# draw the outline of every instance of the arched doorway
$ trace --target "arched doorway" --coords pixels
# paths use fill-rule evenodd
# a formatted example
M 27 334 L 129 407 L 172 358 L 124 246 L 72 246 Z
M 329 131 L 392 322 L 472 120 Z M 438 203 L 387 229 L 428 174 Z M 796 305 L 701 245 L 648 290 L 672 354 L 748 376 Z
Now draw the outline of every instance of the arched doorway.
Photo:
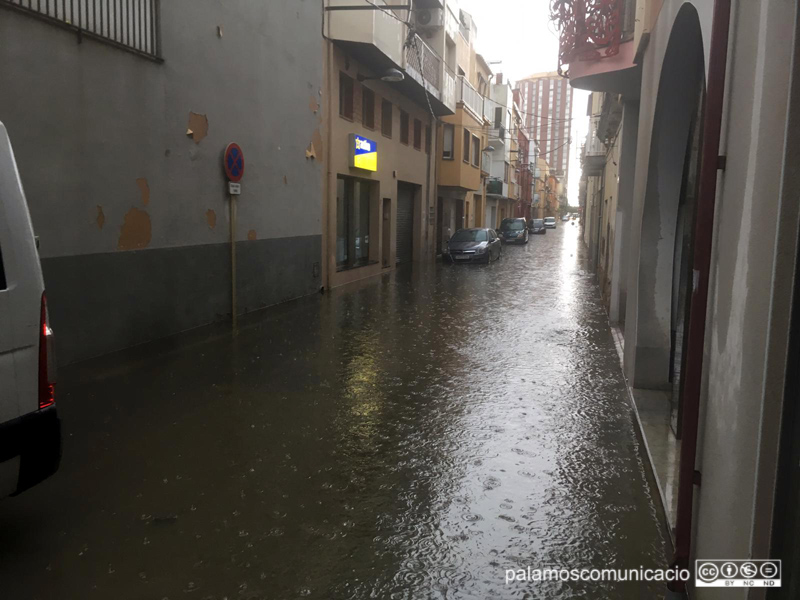
M 690 133 L 685 154 L 685 161 L 677 214 L 673 258 L 673 270 L 670 321 L 671 345 L 669 377 L 671 385 L 671 426 L 677 438 L 681 438 L 681 386 L 684 363 L 684 351 L 688 338 L 688 329 L 692 282 L 692 271 L 696 207 L 699 185 L 699 169 L 702 140 L 702 113 L 705 90 L 704 79 L 701 79 L 697 92 L 696 109 L 690 128 Z
M 688 302 L 690 298 L 694 212 L 701 141 L 700 128 L 705 82 L 704 52 L 699 18 L 695 8 L 687 2 L 675 19 L 662 67 L 653 126 L 642 219 L 640 255 L 638 269 L 638 290 L 636 352 L 634 383 L 636 387 L 673 392 L 673 426 L 679 435 L 679 394 L 684 342 L 684 324 L 688 322 Z

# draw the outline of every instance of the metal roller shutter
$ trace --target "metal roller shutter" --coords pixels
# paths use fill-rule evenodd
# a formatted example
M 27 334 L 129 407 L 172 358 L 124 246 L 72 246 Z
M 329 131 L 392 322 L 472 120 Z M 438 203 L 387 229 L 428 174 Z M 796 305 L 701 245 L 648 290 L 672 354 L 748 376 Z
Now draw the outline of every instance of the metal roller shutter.
M 397 226 L 396 237 L 397 241 L 396 256 L 396 260 L 397 264 L 411 262 L 413 255 L 413 244 L 414 198 L 413 189 L 403 186 L 398 186 L 398 193 L 397 218 Z

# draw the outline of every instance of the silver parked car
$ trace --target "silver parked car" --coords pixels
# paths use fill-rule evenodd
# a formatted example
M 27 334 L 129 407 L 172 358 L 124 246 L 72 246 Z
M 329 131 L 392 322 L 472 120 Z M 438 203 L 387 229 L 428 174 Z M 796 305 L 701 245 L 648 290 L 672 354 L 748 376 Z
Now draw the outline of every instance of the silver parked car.
M 502 251 L 500 240 L 494 230 L 485 228 L 471 228 L 458 231 L 449 239 L 445 253 L 453 263 L 472 262 L 481 262 L 488 263 L 495 259 L 499 258 Z

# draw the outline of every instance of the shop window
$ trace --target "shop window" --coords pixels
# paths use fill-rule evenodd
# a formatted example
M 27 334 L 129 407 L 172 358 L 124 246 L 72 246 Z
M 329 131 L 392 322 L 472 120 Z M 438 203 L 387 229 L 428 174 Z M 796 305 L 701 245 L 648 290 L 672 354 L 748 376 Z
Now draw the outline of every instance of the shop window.
M 414 119 L 413 140 L 413 145 L 416 150 L 421 150 L 422 144 L 422 122 L 418 119 Z
M 339 115 L 352 121 L 354 109 L 353 105 L 354 89 L 354 84 L 353 79 L 348 76 L 344 73 L 340 71 L 339 94 Z
M 375 95 L 373 91 L 367 88 L 362 88 L 362 123 L 366 128 L 373 129 L 375 128 Z
M 382 134 L 388 138 L 392 138 L 393 120 L 393 107 L 391 102 L 387 100 L 382 100 L 381 117 L 382 125 L 381 123 Z
M 463 133 L 464 133 L 463 138 L 463 161 L 469 163 L 470 159 L 470 145 L 471 135 L 468 129 L 464 128 Z
M 409 145 L 409 114 L 401 109 L 400 112 L 400 140 L 402 144 Z
M 480 140 L 478 137 L 473 135 L 472 138 L 472 164 L 477 167 L 481 166 L 480 165 L 480 154 L 481 156 Z
M 336 254 L 337 270 L 343 270 L 363 266 L 369 264 L 370 193 L 371 183 L 348 177 L 339 177 L 337 181 L 337 227 Z
M 443 144 L 442 157 L 446 160 L 453 160 L 454 156 L 454 132 L 455 130 L 454 125 L 449 124 L 445 124 L 443 128 Z

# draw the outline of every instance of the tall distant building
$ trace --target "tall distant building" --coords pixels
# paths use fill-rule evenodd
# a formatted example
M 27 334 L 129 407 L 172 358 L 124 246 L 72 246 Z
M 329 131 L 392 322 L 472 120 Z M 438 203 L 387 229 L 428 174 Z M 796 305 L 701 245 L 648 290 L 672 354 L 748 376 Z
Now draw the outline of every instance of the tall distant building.
M 540 156 L 546 160 L 553 173 L 565 182 L 568 180 L 573 90 L 567 79 L 560 76 L 555 72 L 549 72 L 532 75 L 518 82 L 517 86 L 521 91 L 524 104 L 521 108 L 526 129 L 530 134 L 531 139 L 537 141 Z

